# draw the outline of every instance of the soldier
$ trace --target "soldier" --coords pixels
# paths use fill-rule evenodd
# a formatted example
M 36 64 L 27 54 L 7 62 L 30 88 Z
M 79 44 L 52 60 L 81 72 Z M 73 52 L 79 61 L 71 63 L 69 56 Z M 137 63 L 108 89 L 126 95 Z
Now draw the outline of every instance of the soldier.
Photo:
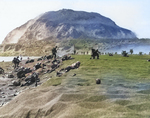
M 92 54 L 90 59 L 92 59 L 93 58 L 94 60 L 96 55 L 98 60 L 99 58 L 99 52 L 97 48 L 97 50 L 93 49 L 92 50 Z
M 18 66 L 20 62 L 19 57 L 18 55 L 17 58 L 15 56 L 12 62 L 14 63 L 14 68 L 18 67 Z
M 76 50 L 74 50 L 74 56 L 76 54 Z
M 95 51 L 96 50 L 92 48 L 92 52 L 91 59 L 93 57 L 94 60 L 95 58 L 94 53 Z
M 55 58 L 56 58 L 57 48 L 57 46 L 52 49 L 52 54 L 54 57 Z

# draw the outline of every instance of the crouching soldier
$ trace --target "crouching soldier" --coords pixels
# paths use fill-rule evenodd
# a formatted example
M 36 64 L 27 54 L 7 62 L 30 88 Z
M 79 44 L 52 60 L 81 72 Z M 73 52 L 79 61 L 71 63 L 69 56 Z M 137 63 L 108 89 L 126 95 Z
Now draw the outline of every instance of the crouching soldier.
M 96 55 L 97 59 L 99 59 L 99 52 L 97 48 L 97 50 L 93 49 L 92 50 L 92 54 L 90 59 L 92 59 L 93 58 L 94 60 Z

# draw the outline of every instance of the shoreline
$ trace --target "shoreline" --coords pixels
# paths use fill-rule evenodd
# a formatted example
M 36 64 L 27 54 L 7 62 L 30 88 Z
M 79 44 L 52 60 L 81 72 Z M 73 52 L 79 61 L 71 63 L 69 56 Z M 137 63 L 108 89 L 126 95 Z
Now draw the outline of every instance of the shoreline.
M 15 56 L 0 56 L 0 62 L 11 62 L 12 61 L 14 57 L 17 57 Z M 22 58 L 22 60 L 27 60 L 28 58 L 29 57 L 31 59 L 41 58 L 39 57 L 41 56 L 21 56 Z M 20 60 L 20 57 L 19 58 Z

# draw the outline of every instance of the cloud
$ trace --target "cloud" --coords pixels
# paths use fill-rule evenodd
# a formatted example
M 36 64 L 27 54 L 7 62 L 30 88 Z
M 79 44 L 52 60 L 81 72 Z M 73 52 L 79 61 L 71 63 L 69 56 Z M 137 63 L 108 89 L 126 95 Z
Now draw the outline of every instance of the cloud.
M 116 24 L 120 26 L 131 30 L 135 32 L 140 37 L 150 37 L 149 26 L 150 28 L 150 17 L 149 13 L 150 11 L 149 7 L 150 1 L 148 0 L 0 0 L 0 43 L 9 32 L 15 28 L 23 24 L 29 20 L 34 18 L 43 13 L 49 11 L 56 11 L 63 8 L 70 9 L 72 9 L 80 11 L 97 12 L 104 16 L 108 17 L 113 20 Z

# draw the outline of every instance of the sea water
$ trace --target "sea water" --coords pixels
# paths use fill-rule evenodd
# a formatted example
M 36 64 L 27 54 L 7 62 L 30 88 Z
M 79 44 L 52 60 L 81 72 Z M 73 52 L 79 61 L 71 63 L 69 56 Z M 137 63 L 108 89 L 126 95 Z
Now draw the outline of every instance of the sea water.
M 9 62 L 13 60 L 14 56 L 9 56 L 7 57 L 0 57 L 0 62 L 4 62 L 2 61 L 6 62 Z M 39 58 L 37 57 L 33 56 L 29 57 L 27 56 L 22 56 L 22 60 L 27 60 L 28 58 L 30 59 Z M 20 56 L 19 59 L 21 58 Z

